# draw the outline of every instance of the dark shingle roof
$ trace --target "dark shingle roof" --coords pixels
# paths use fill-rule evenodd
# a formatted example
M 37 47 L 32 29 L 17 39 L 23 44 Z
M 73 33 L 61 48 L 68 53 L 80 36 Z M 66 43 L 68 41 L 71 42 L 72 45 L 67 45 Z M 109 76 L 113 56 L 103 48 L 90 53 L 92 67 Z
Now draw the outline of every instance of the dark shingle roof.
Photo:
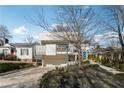
M 34 44 L 26 43 L 11 43 L 10 45 L 17 47 L 30 47 L 34 46 Z

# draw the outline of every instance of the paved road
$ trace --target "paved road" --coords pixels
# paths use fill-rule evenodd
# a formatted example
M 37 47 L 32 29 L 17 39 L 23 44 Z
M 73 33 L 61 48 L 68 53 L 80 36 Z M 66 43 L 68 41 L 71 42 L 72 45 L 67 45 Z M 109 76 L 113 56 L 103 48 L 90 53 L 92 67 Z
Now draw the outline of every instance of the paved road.
M 25 87 L 36 87 L 37 85 L 36 84 L 38 79 L 45 73 L 55 68 L 51 67 L 43 67 L 39 66 L 39 67 L 32 68 L 21 71 L 17 71 L 16 73 L 12 73 L 7 75 L 0 76 L 0 88 L 9 88 L 22 87 L 20 88 Z

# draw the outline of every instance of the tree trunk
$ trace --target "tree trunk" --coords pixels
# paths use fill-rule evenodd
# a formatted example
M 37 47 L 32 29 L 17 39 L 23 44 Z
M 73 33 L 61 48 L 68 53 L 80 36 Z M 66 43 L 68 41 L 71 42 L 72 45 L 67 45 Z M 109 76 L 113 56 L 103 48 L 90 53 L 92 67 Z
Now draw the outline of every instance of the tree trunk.
M 79 48 L 78 50 L 78 63 L 79 67 L 81 64 L 80 60 L 81 56 L 81 52 L 80 54 L 81 50 Z
M 120 21 L 120 15 L 119 12 L 117 16 L 118 18 L 118 32 L 119 40 L 121 45 L 122 51 L 122 58 L 124 55 L 124 44 L 121 32 L 120 25 L 121 24 Z
M 80 67 L 81 63 L 80 61 L 82 60 L 80 60 L 81 56 L 81 47 L 79 42 L 78 45 L 78 64 Z
M 122 56 L 121 56 L 124 61 L 124 46 L 122 46 Z

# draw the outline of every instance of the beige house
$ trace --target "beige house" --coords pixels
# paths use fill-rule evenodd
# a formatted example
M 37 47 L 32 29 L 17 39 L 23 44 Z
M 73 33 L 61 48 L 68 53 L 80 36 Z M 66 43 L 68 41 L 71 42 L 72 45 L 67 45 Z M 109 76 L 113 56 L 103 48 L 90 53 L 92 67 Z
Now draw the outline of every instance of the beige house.
M 75 52 L 75 50 L 76 48 L 72 45 L 69 43 L 65 41 L 60 40 L 60 39 L 55 37 L 53 34 L 54 33 L 46 32 L 42 32 L 40 36 L 40 45 L 35 46 L 34 49 L 34 55 L 35 59 L 39 60 L 37 62 L 40 60 L 42 63 L 42 65 L 46 65 L 50 64 L 55 65 L 64 64 L 68 62 L 75 62 L 77 59 L 77 52 Z

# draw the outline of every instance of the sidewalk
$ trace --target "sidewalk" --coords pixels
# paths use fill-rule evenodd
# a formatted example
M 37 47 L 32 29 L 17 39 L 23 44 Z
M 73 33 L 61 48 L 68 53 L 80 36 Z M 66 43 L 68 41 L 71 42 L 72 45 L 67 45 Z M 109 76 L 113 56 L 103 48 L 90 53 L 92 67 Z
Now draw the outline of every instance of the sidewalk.
M 92 61 L 90 61 L 90 64 L 97 64 L 102 68 L 114 74 L 123 73 L 124 73 L 124 72 L 118 71 L 115 69 L 105 66 L 102 65 Z

